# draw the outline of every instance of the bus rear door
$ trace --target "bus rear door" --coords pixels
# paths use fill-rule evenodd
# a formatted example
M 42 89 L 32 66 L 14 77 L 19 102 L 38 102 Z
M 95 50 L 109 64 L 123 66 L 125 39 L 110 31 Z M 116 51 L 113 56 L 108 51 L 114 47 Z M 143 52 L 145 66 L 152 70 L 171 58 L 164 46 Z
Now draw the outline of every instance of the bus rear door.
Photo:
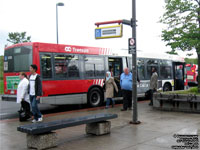
M 185 63 L 179 62 L 173 62 L 173 70 L 174 86 L 174 90 L 184 90 L 184 86 L 185 72 Z

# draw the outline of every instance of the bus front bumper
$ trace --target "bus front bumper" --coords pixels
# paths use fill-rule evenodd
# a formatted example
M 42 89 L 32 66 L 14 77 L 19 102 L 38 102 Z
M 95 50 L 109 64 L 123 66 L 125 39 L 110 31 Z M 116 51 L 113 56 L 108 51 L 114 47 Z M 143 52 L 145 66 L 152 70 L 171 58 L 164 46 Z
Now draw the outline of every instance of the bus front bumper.
M 3 100 L 1 101 L 7 101 L 16 102 L 16 95 L 2 95 L 1 99 Z
M 198 82 L 196 81 L 188 81 L 188 85 L 198 85 Z

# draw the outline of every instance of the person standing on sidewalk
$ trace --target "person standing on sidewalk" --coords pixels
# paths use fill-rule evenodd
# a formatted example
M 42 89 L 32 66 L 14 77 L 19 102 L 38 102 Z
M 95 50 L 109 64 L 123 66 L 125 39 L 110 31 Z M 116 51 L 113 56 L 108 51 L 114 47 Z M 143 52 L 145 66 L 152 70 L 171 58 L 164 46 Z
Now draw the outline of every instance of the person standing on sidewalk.
M 24 115 L 22 119 L 20 116 L 20 121 L 24 120 L 22 121 L 24 121 L 30 118 L 31 118 L 30 106 L 30 102 L 28 92 L 28 88 L 29 82 L 27 78 L 27 76 L 24 72 L 20 72 L 19 76 L 20 80 L 20 81 L 17 88 L 17 103 L 21 103 L 21 108 L 18 112 L 21 114 L 23 112 L 25 113 L 25 117 Z
M 30 67 L 30 72 L 31 74 L 29 78 L 29 89 L 28 89 L 29 91 L 30 99 L 32 110 L 32 111 L 34 118 L 32 121 L 33 123 L 38 122 L 44 121 L 43 120 L 42 115 L 38 107 L 38 103 L 41 95 L 42 95 L 42 85 L 40 77 L 36 72 L 37 70 L 37 66 L 34 64 L 33 63 Z
M 108 71 L 106 74 L 105 84 L 106 96 L 106 107 L 104 108 L 108 109 L 109 107 L 110 101 L 112 101 L 112 107 L 114 107 L 115 101 L 113 100 L 114 94 L 114 87 L 117 93 L 118 92 L 118 88 L 115 82 L 113 77 L 111 77 L 111 72 Z
M 121 111 L 125 111 L 129 108 L 130 111 L 132 107 L 132 74 L 127 67 L 126 69 L 125 67 L 124 71 L 125 72 L 121 74 L 120 79 L 120 85 L 122 90 L 123 100 L 123 109 L 121 109 Z
M 153 67 L 152 70 L 152 74 L 150 82 L 150 101 L 149 105 L 152 106 L 153 106 L 153 93 L 157 91 L 157 88 L 158 76 L 156 68 Z

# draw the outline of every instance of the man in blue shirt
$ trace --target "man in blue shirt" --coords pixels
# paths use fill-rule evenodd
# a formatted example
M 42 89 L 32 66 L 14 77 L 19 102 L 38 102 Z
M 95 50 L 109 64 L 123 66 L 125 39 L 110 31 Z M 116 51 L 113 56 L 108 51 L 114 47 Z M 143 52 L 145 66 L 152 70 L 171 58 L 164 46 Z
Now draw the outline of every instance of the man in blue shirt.
M 130 111 L 132 107 L 132 74 L 127 67 L 126 69 L 125 67 L 124 71 L 125 72 L 121 74 L 120 79 L 120 85 L 122 90 L 123 100 L 123 109 L 121 109 L 121 111 L 125 111 L 129 108 Z

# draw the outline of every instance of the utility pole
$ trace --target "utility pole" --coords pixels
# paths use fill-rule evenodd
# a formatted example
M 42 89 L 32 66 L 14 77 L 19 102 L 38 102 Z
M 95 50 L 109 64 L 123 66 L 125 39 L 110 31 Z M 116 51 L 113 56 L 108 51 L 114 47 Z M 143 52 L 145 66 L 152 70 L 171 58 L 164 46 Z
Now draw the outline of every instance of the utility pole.
M 136 3 L 135 1 L 137 0 L 132 0 L 132 18 L 131 22 L 132 32 L 132 39 L 136 40 L 135 41 L 135 51 L 132 52 L 132 76 L 133 74 L 132 79 L 133 83 L 132 84 L 132 93 L 133 109 L 133 117 L 131 122 L 129 123 L 134 124 L 138 124 L 141 122 L 139 121 L 138 120 L 137 100 L 137 55 L 136 38 Z

